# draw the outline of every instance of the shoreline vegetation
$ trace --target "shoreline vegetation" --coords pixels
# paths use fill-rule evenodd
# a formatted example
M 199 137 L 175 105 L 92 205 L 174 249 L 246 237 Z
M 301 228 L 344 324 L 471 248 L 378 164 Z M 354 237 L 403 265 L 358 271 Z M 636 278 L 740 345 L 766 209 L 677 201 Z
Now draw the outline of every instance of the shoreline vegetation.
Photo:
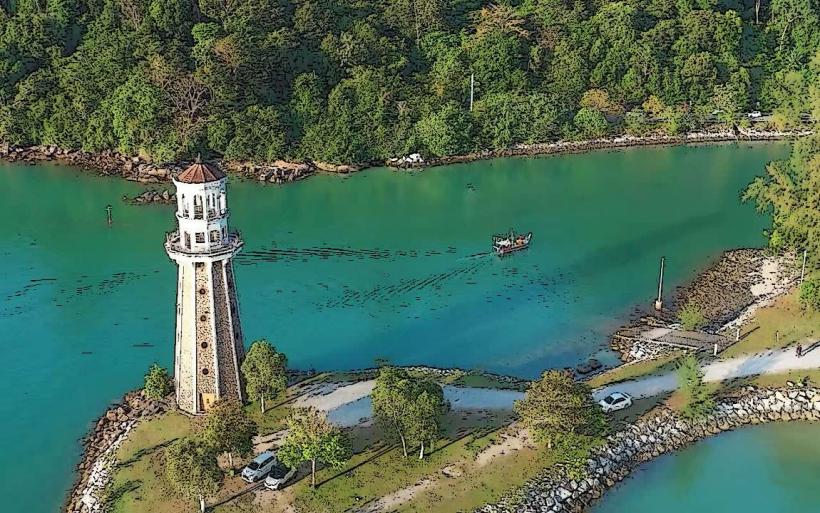
M 140 391 L 127 393 L 122 400 L 105 411 L 83 442 L 84 450 L 81 462 L 77 467 L 77 479 L 67 498 L 64 510 L 69 513 L 92 512 L 104 512 L 116 464 L 114 456 L 128 434 L 140 422 L 160 417 L 170 411 L 164 402 L 146 400 Z M 761 249 L 729 250 L 702 271 L 688 284 L 677 289 L 671 311 L 663 311 L 660 316 L 667 322 L 674 318 L 675 311 L 693 298 L 698 298 L 700 307 L 710 313 L 720 304 L 723 296 L 710 294 L 716 290 L 724 290 L 730 297 L 743 299 L 728 302 L 736 318 L 759 302 L 769 304 L 773 299 L 786 292 L 789 288 L 765 289 L 769 294 L 752 295 L 749 291 L 762 286 L 764 272 L 774 258 Z M 483 372 L 422 366 L 405 367 L 408 372 L 429 378 L 441 384 L 462 387 L 523 391 L 529 382 L 525 379 Z M 657 372 L 661 369 L 672 368 L 684 351 L 666 351 L 635 361 L 625 361 L 620 365 L 590 376 L 580 376 L 584 380 L 597 387 Z M 326 372 L 289 372 L 290 387 L 309 382 L 313 386 L 334 388 L 374 379 L 378 372 L 376 368 L 350 371 Z M 614 483 L 623 479 L 627 472 L 618 472 L 607 478 Z M 583 492 L 612 486 L 603 481 Z M 728 314 L 724 309 L 719 319 L 713 319 L 717 325 L 722 324 Z M 738 271 L 724 275 L 720 272 L 734 266 Z M 487 506 L 480 511 L 507 511 Z M 567 485 L 570 493 L 569 498 L 580 493 Z M 636 325 L 634 320 L 625 326 Z
M 510 157 L 534 157 L 648 146 L 672 146 L 676 145 L 789 140 L 812 134 L 812 130 L 808 128 L 791 130 L 760 130 L 746 129 L 691 132 L 681 136 L 657 135 L 608 137 L 576 141 L 561 141 L 533 144 L 521 144 L 500 150 L 491 150 L 426 160 L 420 157 L 412 159 L 400 158 L 366 164 L 335 165 L 315 161 L 259 163 L 224 161 L 217 161 L 228 172 L 245 179 L 262 183 L 282 184 L 300 181 L 318 173 L 347 174 L 374 167 L 386 167 L 396 169 L 418 169 Z M 50 162 L 78 167 L 84 170 L 95 171 L 104 176 L 114 176 L 145 184 L 165 183 L 187 166 L 188 162 L 161 165 L 152 163 L 136 156 L 131 157 L 110 151 L 95 153 L 60 148 L 54 145 L 42 146 L 17 146 L 5 144 L 0 146 L 0 159 L 14 163 L 35 164 L 39 162 Z M 172 193 L 164 191 L 145 191 L 144 193 L 128 200 L 137 203 L 168 203 L 174 201 Z

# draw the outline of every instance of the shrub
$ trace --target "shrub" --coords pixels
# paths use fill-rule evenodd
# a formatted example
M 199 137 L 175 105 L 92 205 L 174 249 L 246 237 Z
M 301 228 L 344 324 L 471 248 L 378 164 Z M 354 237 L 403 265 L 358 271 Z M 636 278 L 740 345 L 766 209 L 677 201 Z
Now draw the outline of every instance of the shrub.
M 799 288 L 799 303 L 804 310 L 811 311 L 820 311 L 820 276 L 813 276 L 802 283 Z
M 168 395 L 171 391 L 170 379 L 166 369 L 155 363 L 150 366 L 148 371 L 144 378 L 144 389 L 146 396 L 152 399 L 159 400 Z
M 687 303 L 681 310 L 679 313 L 679 320 L 683 329 L 688 330 L 697 330 L 703 327 L 706 323 L 705 317 L 701 309 L 698 305 L 691 303 Z

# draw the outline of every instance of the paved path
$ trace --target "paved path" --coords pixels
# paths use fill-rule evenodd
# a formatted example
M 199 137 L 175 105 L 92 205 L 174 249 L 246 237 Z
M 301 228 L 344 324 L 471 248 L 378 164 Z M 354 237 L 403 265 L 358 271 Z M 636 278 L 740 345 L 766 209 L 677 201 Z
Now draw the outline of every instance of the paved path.
M 820 347 L 810 351 L 801 358 L 797 358 L 793 348 L 769 351 L 717 361 L 703 367 L 705 381 L 710 382 L 757 375 L 783 373 L 788 371 L 820 368 Z M 330 421 L 341 426 L 351 426 L 366 423 L 371 415 L 370 394 L 374 384 L 373 379 L 351 384 L 325 384 L 311 389 L 296 401 L 297 406 L 312 406 L 327 412 Z M 449 386 L 444 386 L 444 396 L 455 410 L 493 409 L 498 410 L 510 410 L 515 400 L 523 398 L 523 393 L 517 391 Z M 638 399 L 673 391 L 678 388 L 677 375 L 673 372 L 661 375 L 646 377 L 607 386 L 594 391 L 593 396 L 597 401 L 616 390 L 627 393 Z M 804 344 L 808 349 L 812 344 Z
M 773 374 L 782 373 L 792 370 L 802 370 L 820 368 L 820 347 L 810 351 L 801 358 L 797 358 L 794 348 L 786 348 L 747 355 L 713 362 L 703 367 L 705 381 L 711 382 L 763 374 Z M 628 393 L 635 398 L 649 397 L 674 390 L 678 387 L 677 378 L 674 372 L 662 375 L 648 377 L 606 386 L 594 392 L 594 397 L 599 400 L 615 390 Z

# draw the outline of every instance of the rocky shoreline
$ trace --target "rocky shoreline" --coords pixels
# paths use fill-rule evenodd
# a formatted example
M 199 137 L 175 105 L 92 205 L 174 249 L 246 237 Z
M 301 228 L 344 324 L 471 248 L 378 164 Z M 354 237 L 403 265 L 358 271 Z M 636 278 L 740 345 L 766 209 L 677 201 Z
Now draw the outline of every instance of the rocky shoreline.
M 562 471 L 546 471 L 519 490 L 495 504 L 482 506 L 474 513 L 582 513 L 608 490 L 626 478 L 641 465 L 663 454 L 679 450 L 705 438 L 744 426 L 777 421 L 820 421 L 820 389 L 793 384 L 784 389 L 761 389 L 746 386 L 737 396 L 718 401 L 714 412 L 701 421 L 687 421 L 666 407 L 652 413 L 627 428 L 608 437 L 604 446 L 594 449 L 586 462 L 585 478 L 576 480 L 560 475 Z
M 68 513 L 87 513 L 104 511 L 104 494 L 110 482 L 110 469 L 113 464 L 117 450 L 130 432 L 141 420 L 164 413 L 168 408 L 167 403 L 150 399 L 141 390 L 126 393 L 120 402 L 109 407 L 103 415 L 99 418 L 89 434 L 83 439 L 83 452 L 81 462 L 76 466 L 77 479 L 62 509 Z
M 560 154 L 581 153 L 596 150 L 649 146 L 748 141 L 766 141 L 781 140 L 810 134 L 811 130 L 778 131 L 737 129 L 738 131 L 727 130 L 695 132 L 679 136 L 652 135 L 640 137 L 622 136 L 581 141 L 564 141 L 530 144 L 521 144 L 501 150 L 487 150 L 463 155 L 426 159 L 418 155 L 362 164 L 340 165 L 312 161 L 296 162 L 276 161 L 272 163 L 239 162 L 218 160 L 217 164 L 235 175 L 262 183 L 283 184 L 302 180 L 320 172 L 336 174 L 346 174 L 370 167 L 383 166 L 408 169 L 429 167 L 497 158 L 520 156 L 539 156 Z M 108 150 L 96 153 L 60 148 L 54 145 L 28 146 L 15 146 L 0 142 L 0 158 L 7 161 L 34 164 L 38 162 L 55 162 L 97 171 L 104 176 L 118 176 L 128 180 L 143 183 L 163 183 L 186 167 L 188 162 L 158 165 L 138 156 L 129 156 Z
M 794 255 L 776 256 L 761 248 L 745 248 L 725 251 L 716 261 L 700 271 L 690 283 L 677 289 L 672 302 L 661 311 L 645 315 L 617 330 L 613 336 L 610 345 L 620 356 L 622 361 L 627 362 L 654 358 L 662 355 L 671 349 L 654 344 L 631 340 L 620 335 L 640 327 L 675 327 L 678 322 L 678 313 L 683 306 L 690 303 L 698 307 L 706 320 L 706 324 L 702 329 L 709 333 L 718 333 L 743 322 L 744 313 L 768 303 L 789 290 L 799 275 Z

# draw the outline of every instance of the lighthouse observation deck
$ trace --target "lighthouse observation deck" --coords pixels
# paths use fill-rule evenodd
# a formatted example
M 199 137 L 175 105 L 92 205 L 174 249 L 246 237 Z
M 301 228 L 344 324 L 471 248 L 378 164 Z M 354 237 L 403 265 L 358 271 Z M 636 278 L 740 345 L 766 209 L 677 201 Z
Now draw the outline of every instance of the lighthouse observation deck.
M 201 246 L 204 241 L 191 241 L 189 236 L 185 241 L 178 230 L 166 234 L 165 248 L 167 252 L 172 258 L 177 257 L 187 258 L 206 257 L 216 258 L 221 257 L 229 257 L 236 253 L 245 243 L 238 234 L 233 233 L 229 233 L 222 237 L 217 241 L 208 241 L 211 243 L 206 247 Z

